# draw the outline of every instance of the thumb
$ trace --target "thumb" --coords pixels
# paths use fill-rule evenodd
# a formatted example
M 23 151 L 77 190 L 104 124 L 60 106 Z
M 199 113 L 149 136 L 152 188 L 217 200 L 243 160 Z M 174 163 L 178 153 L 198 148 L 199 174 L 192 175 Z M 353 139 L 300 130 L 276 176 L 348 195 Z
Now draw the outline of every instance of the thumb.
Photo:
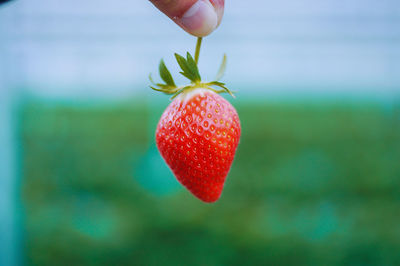
M 208 35 L 216 29 L 220 23 L 224 12 L 224 0 L 150 0 L 155 6 L 169 17 L 182 28 L 189 33 L 195 36 L 202 37 Z

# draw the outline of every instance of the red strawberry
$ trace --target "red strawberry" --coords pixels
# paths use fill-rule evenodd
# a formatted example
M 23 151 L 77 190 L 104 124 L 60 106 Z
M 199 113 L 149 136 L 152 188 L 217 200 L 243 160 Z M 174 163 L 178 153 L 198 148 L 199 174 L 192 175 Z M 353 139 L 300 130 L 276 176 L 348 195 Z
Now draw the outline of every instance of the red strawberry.
M 238 145 L 241 132 L 240 122 L 236 111 L 230 103 L 218 94 L 210 90 L 197 88 L 189 92 L 180 94 L 166 109 L 159 122 L 156 133 L 156 143 L 161 154 L 177 178 L 193 195 L 206 202 L 215 202 L 221 195 L 226 177 L 230 169 Z
M 181 74 L 190 80 L 192 84 L 182 87 L 177 87 L 170 73 L 162 60 L 159 66 L 160 75 L 165 84 L 159 83 L 154 83 L 150 77 L 151 82 L 158 88 L 152 87 L 152 89 L 173 95 L 174 101 L 167 107 L 160 120 L 156 132 L 156 140 L 157 146 L 162 156 L 180 183 L 184 185 L 191 193 L 204 202 L 214 202 L 218 200 L 222 192 L 226 177 L 230 169 L 240 139 L 241 129 L 239 118 L 235 109 L 231 104 L 217 93 L 226 92 L 233 94 L 226 88 L 224 83 L 218 81 L 225 69 L 226 59 L 225 55 L 215 82 L 202 82 L 197 65 L 199 51 L 201 42 L 200 37 L 196 49 L 196 61 L 188 52 L 186 58 L 175 54 L 178 63 L 182 70 Z M 214 89 L 215 85 L 222 90 Z

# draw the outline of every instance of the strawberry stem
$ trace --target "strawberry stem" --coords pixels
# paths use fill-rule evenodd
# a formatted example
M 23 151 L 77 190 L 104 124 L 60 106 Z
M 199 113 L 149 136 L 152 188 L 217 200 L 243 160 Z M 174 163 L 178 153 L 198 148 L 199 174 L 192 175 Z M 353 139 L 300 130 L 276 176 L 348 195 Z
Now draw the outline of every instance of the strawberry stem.
M 196 65 L 198 65 L 198 63 L 200 52 L 201 45 L 202 41 L 202 37 L 198 37 L 197 40 L 195 52 L 195 59 L 194 57 Z

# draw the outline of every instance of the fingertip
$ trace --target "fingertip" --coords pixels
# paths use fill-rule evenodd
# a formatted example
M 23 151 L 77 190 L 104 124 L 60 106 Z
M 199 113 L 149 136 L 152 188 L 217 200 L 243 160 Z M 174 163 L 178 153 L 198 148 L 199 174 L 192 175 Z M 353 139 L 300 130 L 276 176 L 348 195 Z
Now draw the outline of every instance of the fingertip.
M 199 0 L 185 12 L 181 18 L 176 22 L 181 25 L 181 27 L 189 33 L 196 36 L 201 37 L 206 36 L 216 29 L 220 22 L 219 13 L 217 13 L 221 11 L 215 9 L 215 7 L 207 0 Z
M 224 14 L 225 0 L 209 0 L 214 7 L 217 14 L 218 20 L 218 25 L 217 25 L 218 27 L 221 22 Z

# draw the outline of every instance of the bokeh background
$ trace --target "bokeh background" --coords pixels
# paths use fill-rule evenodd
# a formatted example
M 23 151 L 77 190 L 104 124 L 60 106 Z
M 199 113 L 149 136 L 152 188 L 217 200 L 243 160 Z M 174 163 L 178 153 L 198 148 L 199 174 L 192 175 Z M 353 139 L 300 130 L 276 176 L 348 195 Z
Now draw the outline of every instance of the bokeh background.
M 42 0 L 36 1 L 18 0 L 0 6 L 0 265 L 339 265 L 400 265 L 400 4 L 398 0 L 367 0 L 227 1 L 225 17 L 220 28 L 204 41 L 199 66 L 204 77 L 212 79 L 224 52 L 228 53 L 228 68 L 224 80 L 236 93 L 237 99 L 227 97 L 238 110 L 242 124 L 242 139 L 222 197 L 216 204 L 208 205 L 195 199 L 179 185 L 163 162 L 154 144 L 154 130 L 159 117 L 169 102 L 168 97 L 156 94 L 148 88 L 148 73 L 156 73 L 159 60 L 163 58 L 174 73 L 179 72 L 172 53 L 193 51 L 196 40 L 177 27 L 145 0 L 81 1 Z M 174 75 L 179 82 L 186 81 Z

